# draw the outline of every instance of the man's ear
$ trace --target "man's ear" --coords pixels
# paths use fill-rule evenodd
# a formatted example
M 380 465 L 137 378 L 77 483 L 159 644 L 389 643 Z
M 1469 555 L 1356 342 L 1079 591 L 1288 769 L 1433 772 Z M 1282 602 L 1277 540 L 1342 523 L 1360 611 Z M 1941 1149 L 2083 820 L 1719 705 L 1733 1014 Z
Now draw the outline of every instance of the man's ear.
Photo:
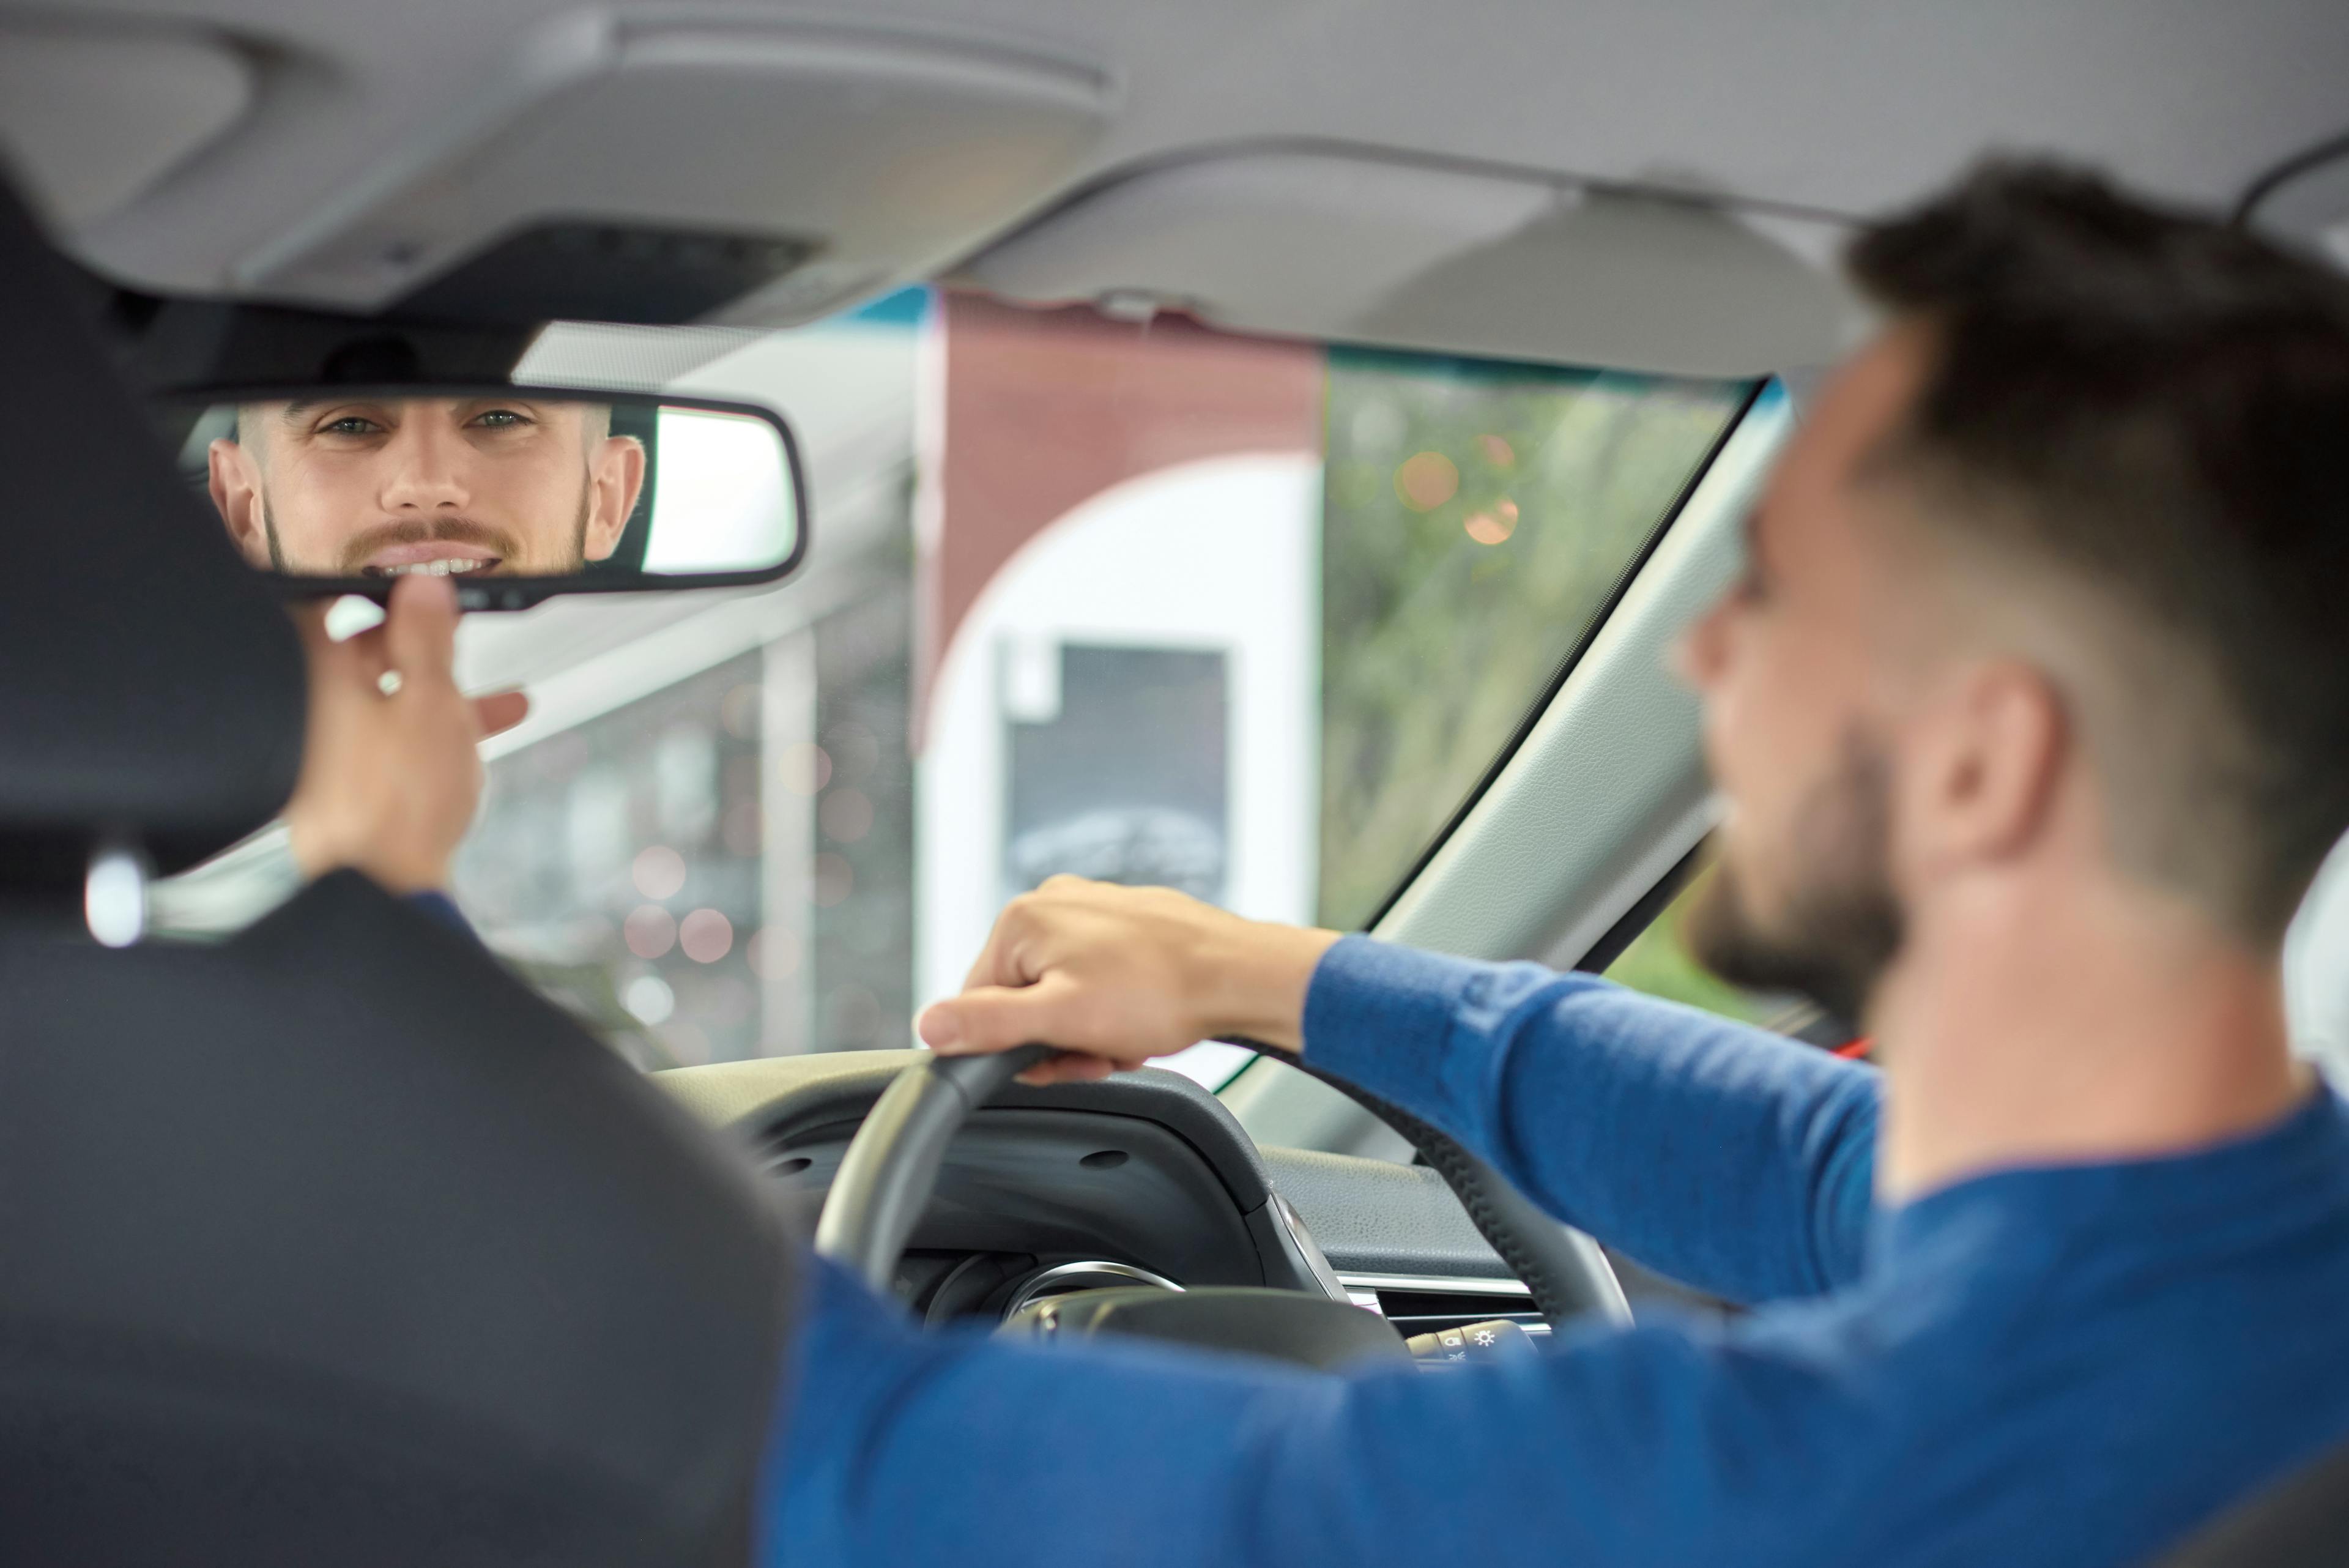
M 2032 847 L 2050 826 L 2065 768 L 2075 761 L 2075 737 L 2063 694 L 2044 671 L 2019 659 L 2000 658 L 1958 671 L 1920 713 L 1912 729 L 1908 788 L 1909 848 L 1920 867 L 1939 868 L 2012 858 Z
M 259 472 L 251 455 L 234 440 L 222 438 L 212 441 L 208 447 L 208 488 L 233 544 L 252 566 L 267 570 L 274 565 L 269 541 Z
M 642 443 L 632 436 L 605 437 L 590 464 L 590 479 L 593 495 L 591 513 L 584 541 L 585 558 L 595 561 L 605 560 L 614 553 L 640 495 L 646 471 L 646 454 Z

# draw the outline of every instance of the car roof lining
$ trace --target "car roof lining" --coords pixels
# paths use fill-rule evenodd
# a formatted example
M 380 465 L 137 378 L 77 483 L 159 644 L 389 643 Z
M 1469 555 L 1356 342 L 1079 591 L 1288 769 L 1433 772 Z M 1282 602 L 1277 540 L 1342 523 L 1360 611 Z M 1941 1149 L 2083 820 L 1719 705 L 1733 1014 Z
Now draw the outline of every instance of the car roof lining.
M 1131 254 L 1166 222 L 1148 202 L 1112 213 L 1083 192 L 1163 182 L 1172 166 L 1230 149 L 1309 141 L 1420 161 L 1418 190 L 1466 187 L 1505 167 L 1602 193 L 1646 192 L 1746 228 L 1773 214 L 1826 229 L 1916 198 L 1987 147 L 2043 149 L 2103 163 L 2155 193 L 2220 207 L 2277 162 L 2344 131 L 2336 63 L 2349 55 L 2349 13 L 2329 0 L 2253 0 L 2226 8 L 2171 5 L 2152 19 L 2135 0 L 1982 0 L 1963 7 L 1852 13 L 1783 0 L 1594 0 L 1568 8 L 1487 0 L 1430 8 L 1402 0 L 1103 7 L 1071 0 L 992 0 L 980 14 L 947 0 L 904 0 L 880 20 L 781 5 L 722 26 L 760 34 L 757 48 L 663 47 L 671 107 L 702 97 L 678 71 L 722 86 L 742 53 L 821 86 L 895 50 L 885 114 L 860 120 L 852 92 L 782 125 L 767 93 L 688 149 L 647 135 L 583 154 L 594 175 L 574 185 L 615 220 L 676 220 L 680 187 L 734 192 L 724 222 L 745 234 L 802 235 L 826 267 L 737 315 L 771 324 L 962 261 L 968 268 L 1044 267 L 1057 297 L 1092 297 L 1136 286 Z M 460 227 L 487 244 L 498 192 L 515 190 L 519 116 L 545 101 L 548 62 L 594 30 L 555 0 L 489 7 L 428 0 L 388 11 L 274 0 L 176 0 L 169 18 L 97 15 L 4 23 L 12 58 L 36 26 L 84 61 L 110 50 L 141 67 L 80 68 L 78 95 L 0 93 L 0 138 L 41 188 L 76 254 L 135 287 L 253 296 L 299 283 L 300 257 L 436 213 L 415 172 L 438 167 L 482 184 Z M 1430 282 L 1506 236 L 1459 217 L 1454 195 L 1335 225 L 1317 241 L 1237 181 L 1185 197 L 1252 268 L 1214 290 L 1219 317 L 1262 331 L 1328 334 L 1312 286 L 1388 245 L 1455 222 L 1450 252 L 1425 257 Z M 1766 290 L 1703 330 L 1676 319 L 1689 286 L 1667 266 L 1688 235 L 1653 223 L 1641 253 L 1660 261 L 1647 325 L 1630 345 L 1587 331 L 1518 354 L 1744 374 L 1770 367 L 1750 340 Z M 1524 333 L 1534 284 L 1574 271 L 1554 247 L 1532 244 L 1487 259 L 1487 275 L 1525 280 L 1485 310 L 1443 292 L 1366 317 L 1358 330 L 1417 346 L 1485 353 Z M 957 156 L 954 212 L 925 184 L 828 180 L 826 173 L 895 124 Z M 1009 94 L 1041 117 L 1018 136 L 957 138 L 956 116 Z M 940 66 L 957 53 L 1059 64 L 1017 91 Z M 136 129 L 108 158 L 74 161 L 67 110 Z M 2307 234 L 2348 217 L 2328 195 Z M 1051 132 L 1048 101 L 1071 114 Z

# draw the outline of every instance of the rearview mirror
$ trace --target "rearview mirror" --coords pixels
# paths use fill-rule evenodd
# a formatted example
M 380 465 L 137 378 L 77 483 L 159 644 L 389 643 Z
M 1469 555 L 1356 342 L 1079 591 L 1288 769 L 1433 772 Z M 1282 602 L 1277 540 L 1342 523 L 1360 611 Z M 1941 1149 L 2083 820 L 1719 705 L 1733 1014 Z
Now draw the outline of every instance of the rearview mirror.
M 379 388 L 285 387 L 212 391 L 177 402 L 167 412 L 181 470 L 247 560 L 304 597 L 353 593 L 381 599 L 401 575 L 455 576 L 464 608 L 519 608 L 556 594 L 762 583 L 798 565 L 807 543 L 804 481 L 792 431 L 775 414 L 754 406 L 667 395 L 475 384 Z

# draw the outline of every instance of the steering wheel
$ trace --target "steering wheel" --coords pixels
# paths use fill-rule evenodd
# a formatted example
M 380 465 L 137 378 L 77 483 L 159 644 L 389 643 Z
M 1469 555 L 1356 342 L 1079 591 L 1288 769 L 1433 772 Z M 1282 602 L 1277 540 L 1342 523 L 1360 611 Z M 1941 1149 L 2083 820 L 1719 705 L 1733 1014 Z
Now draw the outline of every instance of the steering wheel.
M 815 1234 L 815 1251 L 854 1271 L 877 1292 L 887 1293 L 908 1239 L 933 1194 L 947 1147 L 964 1122 L 1020 1073 L 1055 1053 L 1050 1045 L 1030 1044 L 996 1054 L 928 1058 L 901 1071 L 873 1106 L 848 1147 L 823 1206 Z M 1459 1197 L 1472 1220 L 1506 1263 L 1529 1288 L 1537 1309 L 1552 1321 L 1594 1313 L 1617 1323 L 1630 1322 L 1629 1309 L 1610 1266 L 1594 1241 L 1542 1212 L 1495 1171 L 1438 1129 L 1328 1075 L 1315 1073 L 1381 1116 L 1411 1141 Z

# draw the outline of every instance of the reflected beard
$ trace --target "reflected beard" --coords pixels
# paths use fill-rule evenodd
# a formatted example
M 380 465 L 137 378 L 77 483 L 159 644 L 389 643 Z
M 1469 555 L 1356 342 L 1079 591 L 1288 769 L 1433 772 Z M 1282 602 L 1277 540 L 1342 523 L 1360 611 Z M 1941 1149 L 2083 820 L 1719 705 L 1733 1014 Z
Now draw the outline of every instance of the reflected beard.
M 1889 879 L 1889 757 L 1881 742 L 1856 724 L 1845 732 L 1835 769 L 1811 789 L 1797 809 L 1788 848 L 1796 877 L 1779 909 L 1767 917 L 1755 909 L 1745 880 L 1724 857 L 1683 918 L 1682 936 L 1692 958 L 1728 983 L 1758 991 L 1790 991 L 1807 995 L 1845 1025 L 1860 1025 L 1878 984 L 1903 945 L 1906 919 Z
M 499 560 L 482 575 L 577 575 L 585 568 L 585 538 L 592 516 L 593 487 L 583 481 L 567 559 L 542 566 L 520 566 L 517 542 L 510 532 L 464 519 L 445 519 L 431 524 L 398 524 L 374 530 L 346 544 L 339 566 L 288 562 L 275 523 L 276 511 L 264 480 L 260 495 L 261 522 L 269 550 L 272 569 L 280 575 L 354 577 L 361 576 L 364 560 L 386 545 L 442 539 L 476 545 L 495 553 Z
M 387 545 L 442 541 L 470 545 L 490 551 L 497 559 L 484 571 L 514 570 L 520 552 L 511 533 L 462 517 L 439 517 L 429 523 L 403 523 L 380 526 L 354 536 L 344 545 L 340 575 L 347 576 L 372 575 L 366 570 L 367 559 Z

